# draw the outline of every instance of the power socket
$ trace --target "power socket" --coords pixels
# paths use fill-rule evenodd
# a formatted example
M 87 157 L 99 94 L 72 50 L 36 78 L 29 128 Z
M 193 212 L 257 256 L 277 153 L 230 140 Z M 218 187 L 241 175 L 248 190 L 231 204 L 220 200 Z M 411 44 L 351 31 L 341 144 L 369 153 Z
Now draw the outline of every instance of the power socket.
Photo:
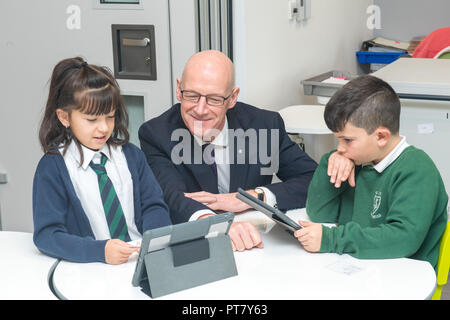
M 290 20 L 303 21 L 311 17 L 311 0 L 288 0 L 288 19 Z

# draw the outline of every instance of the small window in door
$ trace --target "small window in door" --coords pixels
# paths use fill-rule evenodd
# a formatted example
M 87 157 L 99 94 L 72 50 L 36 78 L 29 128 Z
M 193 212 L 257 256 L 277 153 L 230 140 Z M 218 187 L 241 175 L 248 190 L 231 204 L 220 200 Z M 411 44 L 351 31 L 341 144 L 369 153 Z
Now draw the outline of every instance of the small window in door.
M 145 122 L 144 109 L 144 96 L 126 94 L 122 96 L 124 100 L 125 105 L 127 109 L 129 120 L 128 130 L 130 135 L 130 142 L 134 144 L 140 148 L 140 143 L 138 137 L 138 131 L 141 125 Z

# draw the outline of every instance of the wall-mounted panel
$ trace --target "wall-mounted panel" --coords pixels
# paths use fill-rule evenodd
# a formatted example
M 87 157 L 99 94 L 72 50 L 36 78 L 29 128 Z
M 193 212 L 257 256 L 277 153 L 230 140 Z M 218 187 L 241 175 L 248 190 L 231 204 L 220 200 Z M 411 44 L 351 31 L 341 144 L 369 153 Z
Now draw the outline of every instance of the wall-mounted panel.
M 113 54 L 114 60 L 114 73 L 116 78 L 121 79 L 154 80 L 157 80 L 156 69 L 155 29 L 153 25 L 126 25 L 114 24 L 112 28 Z

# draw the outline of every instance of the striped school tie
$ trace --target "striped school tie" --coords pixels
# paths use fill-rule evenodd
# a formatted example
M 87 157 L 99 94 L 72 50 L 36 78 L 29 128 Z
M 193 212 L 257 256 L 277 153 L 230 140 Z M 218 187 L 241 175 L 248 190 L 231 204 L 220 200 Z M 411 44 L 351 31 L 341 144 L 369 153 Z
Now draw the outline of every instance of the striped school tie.
M 100 164 L 96 164 L 91 161 L 89 165 L 97 175 L 100 192 L 105 214 L 110 232 L 111 239 L 119 239 L 125 241 L 130 241 L 130 238 L 128 234 L 128 230 L 122 208 L 112 182 L 109 178 L 106 171 L 105 166 L 107 159 L 107 157 L 102 153 Z

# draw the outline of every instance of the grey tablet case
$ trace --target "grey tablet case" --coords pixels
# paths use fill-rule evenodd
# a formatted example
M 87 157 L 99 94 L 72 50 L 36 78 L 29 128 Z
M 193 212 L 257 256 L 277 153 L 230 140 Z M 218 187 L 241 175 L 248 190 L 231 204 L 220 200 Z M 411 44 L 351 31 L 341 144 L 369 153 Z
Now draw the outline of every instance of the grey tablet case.
M 230 239 L 228 235 L 228 231 L 234 217 L 233 213 L 225 213 L 195 221 L 149 230 L 144 233 L 134 275 L 132 282 L 133 286 L 140 286 L 153 298 L 158 297 L 186 289 L 237 275 L 237 271 Z

